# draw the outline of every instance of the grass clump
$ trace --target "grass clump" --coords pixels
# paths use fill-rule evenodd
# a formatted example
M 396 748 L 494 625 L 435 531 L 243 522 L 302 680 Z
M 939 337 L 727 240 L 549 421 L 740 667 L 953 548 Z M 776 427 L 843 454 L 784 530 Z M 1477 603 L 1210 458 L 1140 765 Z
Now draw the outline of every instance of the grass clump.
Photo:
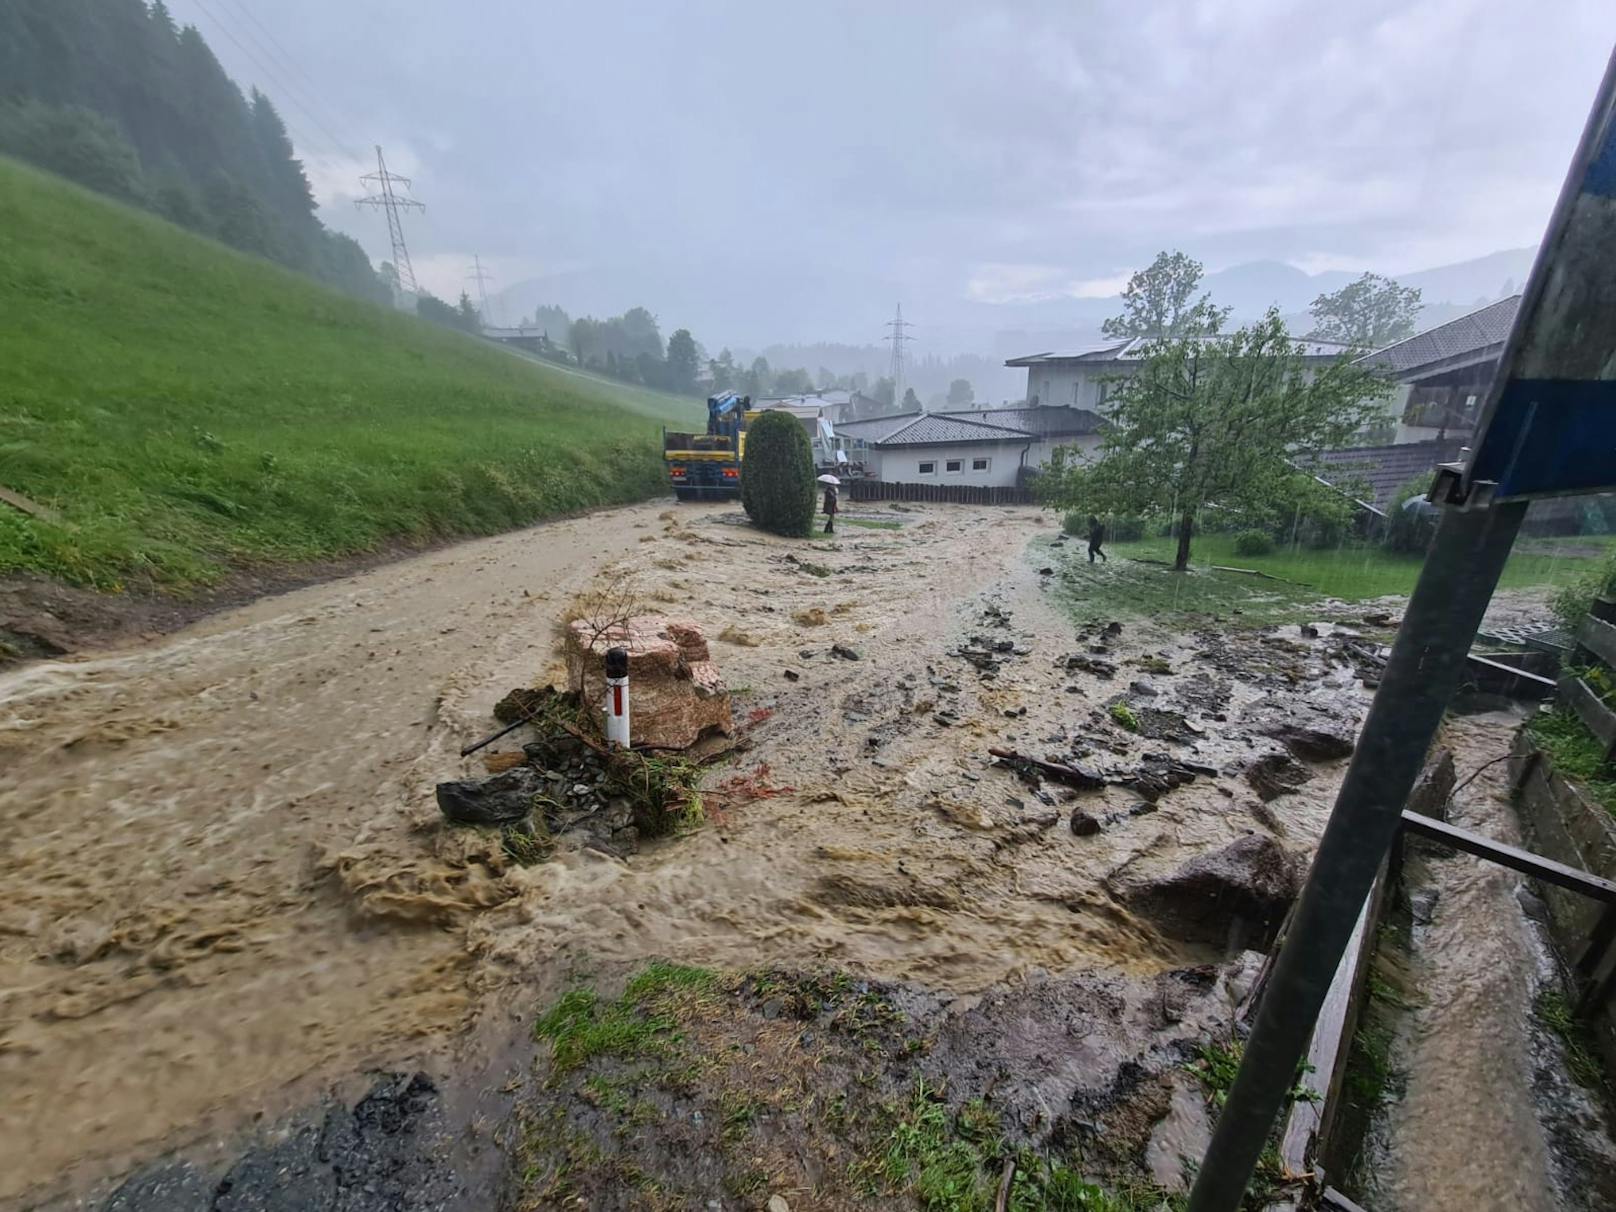
M 1545 989 L 1540 991 L 1535 1001 L 1536 1012 L 1541 1022 L 1558 1037 L 1561 1043 L 1568 1071 L 1579 1084 L 1596 1091 L 1605 1091 L 1606 1076 L 1585 1025 L 1574 1016 L 1571 1006 L 1559 989 Z
M 0 481 L 60 513 L 57 524 L 0 509 L 0 572 L 32 572 L 107 591 L 135 585 L 174 590 L 216 582 L 234 567 L 345 556 L 395 542 L 412 544 L 509 529 L 563 513 L 665 493 L 660 424 L 683 423 L 700 411 L 695 402 L 553 369 L 467 336 L 326 289 L 309 280 L 0 157 L 0 363 L 6 370 L 0 409 Z
M 895 521 L 868 519 L 849 517 L 839 517 L 844 524 L 868 529 L 894 531 L 902 529 L 902 523 Z
M 1128 704 L 1119 702 L 1109 707 L 1109 714 L 1111 718 L 1117 725 L 1130 732 L 1136 733 L 1140 731 L 1141 725 L 1139 718 Z
M 536 1037 L 550 1041 L 555 1074 L 566 1073 L 597 1057 L 632 1058 L 663 1053 L 677 1038 L 680 1004 L 707 996 L 718 988 L 718 976 L 708 970 L 654 961 L 631 978 L 621 998 L 605 1003 L 593 989 L 577 988 L 566 992 L 535 1024 Z
M 1535 716 L 1527 726 L 1527 735 L 1549 758 L 1556 772 L 1575 781 L 1594 799 L 1616 816 L 1616 774 L 1606 762 L 1604 748 L 1573 711 L 1562 706 Z

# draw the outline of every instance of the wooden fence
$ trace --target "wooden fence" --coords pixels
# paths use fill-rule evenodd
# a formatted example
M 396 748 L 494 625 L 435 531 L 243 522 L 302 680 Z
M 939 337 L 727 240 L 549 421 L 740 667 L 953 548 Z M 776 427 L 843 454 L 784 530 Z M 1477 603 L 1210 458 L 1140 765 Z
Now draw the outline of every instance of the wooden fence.
M 1030 489 L 1018 486 L 990 486 L 940 483 L 920 484 L 861 479 L 849 479 L 843 483 L 843 491 L 852 502 L 879 501 L 904 501 L 983 505 L 1028 505 L 1037 503 Z

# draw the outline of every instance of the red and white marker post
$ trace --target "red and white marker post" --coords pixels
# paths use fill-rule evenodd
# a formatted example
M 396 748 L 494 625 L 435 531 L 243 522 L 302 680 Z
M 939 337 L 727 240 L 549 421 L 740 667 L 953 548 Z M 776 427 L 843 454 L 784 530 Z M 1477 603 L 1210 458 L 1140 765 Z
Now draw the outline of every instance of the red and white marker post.
M 609 747 L 630 748 L 629 670 L 629 653 L 624 647 L 614 647 L 605 654 L 606 691 L 605 712 L 605 735 Z

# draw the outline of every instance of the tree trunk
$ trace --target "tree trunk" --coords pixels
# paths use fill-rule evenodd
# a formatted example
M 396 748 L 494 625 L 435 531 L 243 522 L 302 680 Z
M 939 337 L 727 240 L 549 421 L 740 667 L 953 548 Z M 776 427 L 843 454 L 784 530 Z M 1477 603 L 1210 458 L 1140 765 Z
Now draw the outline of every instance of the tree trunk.
M 1183 514 L 1179 525 L 1177 553 L 1173 570 L 1179 572 L 1187 571 L 1194 520 L 1194 512 L 1187 509 Z

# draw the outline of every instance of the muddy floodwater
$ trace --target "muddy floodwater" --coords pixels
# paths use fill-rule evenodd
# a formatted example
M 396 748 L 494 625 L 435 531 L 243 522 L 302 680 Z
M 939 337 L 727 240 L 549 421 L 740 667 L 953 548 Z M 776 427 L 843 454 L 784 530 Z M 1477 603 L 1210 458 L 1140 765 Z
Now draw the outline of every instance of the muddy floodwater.
M 1130 618 L 1106 647 L 1114 677 L 1068 668 L 1064 656 L 1086 648 L 1027 545 L 1053 535 L 1051 518 L 1031 509 L 918 508 L 882 514 L 899 529 L 844 527 L 834 544 L 774 540 L 733 522 L 734 507 L 644 505 L 459 546 L 217 615 L 157 643 L 107 655 L 39 663 L 0 676 L 0 1175 L 0 1203 L 90 1190 L 160 1148 L 219 1136 L 295 1103 L 332 1077 L 413 1058 L 460 1037 L 502 990 L 552 988 L 593 963 L 662 955 L 707 965 L 830 964 L 963 997 L 1032 969 L 1108 968 L 1147 976 L 1218 954 L 1164 938 L 1110 895 L 1118 885 L 1256 831 L 1305 852 L 1322 826 L 1343 766 L 1319 764 L 1303 792 L 1263 805 L 1239 777 L 1204 778 L 1137 814 L 1138 796 L 1116 787 L 1083 799 L 1108 827 L 1081 839 L 1065 827 L 1069 805 L 987 764 L 988 745 L 1068 751 L 1081 741 L 1115 764 L 1161 749 L 1234 770 L 1261 745 L 1219 726 L 1272 697 L 1321 695 L 1349 715 L 1368 700 L 1352 670 L 1322 659 L 1318 637 L 1209 640 Z M 780 795 L 730 807 L 715 793 L 708 827 L 623 860 L 587 850 L 511 869 L 439 824 L 433 785 L 485 771 L 458 749 L 492 729 L 491 707 L 508 689 L 553 675 L 554 619 L 596 577 L 631 577 L 646 607 L 692 618 L 706 629 L 751 743 L 741 767 L 766 763 Z M 1189 718 L 1194 728 L 1163 742 L 1113 725 L 1105 706 L 1139 680 L 1164 720 Z M 998 646 L 991 670 L 956 655 L 982 635 Z

